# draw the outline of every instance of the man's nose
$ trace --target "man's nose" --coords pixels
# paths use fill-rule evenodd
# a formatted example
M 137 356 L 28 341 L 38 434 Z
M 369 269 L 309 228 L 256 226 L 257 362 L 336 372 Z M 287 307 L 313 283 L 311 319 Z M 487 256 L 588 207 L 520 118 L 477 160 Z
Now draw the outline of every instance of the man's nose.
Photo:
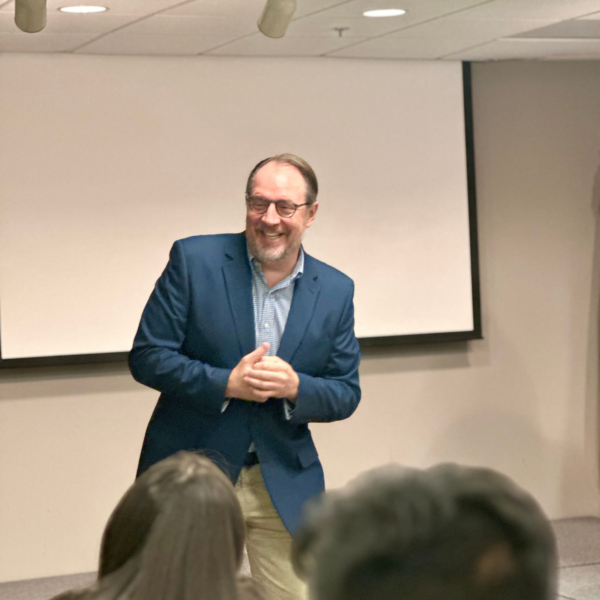
M 263 221 L 267 224 L 271 225 L 272 224 L 278 224 L 281 218 L 277 212 L 276 205 L 275 203 L 271 203 L 268 208 L 263 217 Z

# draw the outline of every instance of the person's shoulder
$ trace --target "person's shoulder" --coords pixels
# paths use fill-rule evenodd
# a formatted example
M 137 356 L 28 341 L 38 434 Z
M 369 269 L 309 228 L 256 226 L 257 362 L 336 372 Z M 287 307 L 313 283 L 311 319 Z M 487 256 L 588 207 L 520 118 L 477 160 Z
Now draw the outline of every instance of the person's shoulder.
M 243 256 L 246 251 L 246 246 L 245 237 L 243 233 L 237 234 L 227 234 L 199 235 L 181 239 L 176 241 L 173 246 L 173 251 L 179 253 L 196 264 L 198 260 L 201 263 L 205 261 L 212 263 L 220 263 L 228 255 L 232 257 Z
M 315 272 L 319 277 L 321 284 L 328 284 L 337 287 L 344 287 L 354 288 L 354 281 L 347 275 L 338 269 L 322 261 L 311 256 L 305 252 L 305 273 Z

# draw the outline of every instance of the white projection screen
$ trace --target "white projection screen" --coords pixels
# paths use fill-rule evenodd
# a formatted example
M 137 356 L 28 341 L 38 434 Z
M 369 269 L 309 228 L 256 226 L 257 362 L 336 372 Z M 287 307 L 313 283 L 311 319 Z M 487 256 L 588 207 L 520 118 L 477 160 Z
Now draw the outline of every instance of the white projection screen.
M 245 217 L 244 188 L 248 171 L 262 158 L 289 151 L 308 159 L 320 180 L 319 216 L 305 237 L 305 251 L 347 273 L 355 282 L 356 332 L 363 344 L 480 338 L 474 193 L 469 125 L 466 121 L 462 63 L 316 59 L 103 57 L 102 56 L 0 55 L 0 341 L 2 365 L 113 360 L 129 350 L 145 303 L 166 263 L 172 242 L 185 236 L 243 231 Z

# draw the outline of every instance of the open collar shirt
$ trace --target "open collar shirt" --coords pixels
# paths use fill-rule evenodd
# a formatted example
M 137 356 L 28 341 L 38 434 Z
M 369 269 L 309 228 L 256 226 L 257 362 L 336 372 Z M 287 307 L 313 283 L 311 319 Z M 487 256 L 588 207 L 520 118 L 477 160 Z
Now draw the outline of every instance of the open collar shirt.
M 252 293 L 254 314 L 255 336 L 255 347 L 258 348 L 264 341 L 270 344 L 267 356 L 276 356 L 290 311 L 296 281 L 303 275 L 304 265 L 304 252 L 301 246 L 297 262 L 291 274 L 270 288 L 262 271 L 262 267 L 257 258 L 253 256 L 248 248 L 248 255 L 252 272 Z
M 264 341 L 269 343 L 268 356 L 275 356 L 279 348 L 291 307 L 296 281 L 303 275 L 305 258 L 302 246 L 297 261 L 292 273 L 270 288 L 263 273 L 261 264 L 248 248 L 248 259 L 250 263 L 252 275 L 252 293 L 255 333 L 255 348 L 259 347 Z M 294 408 L 293 404 L 284 398 L 283 406 L 286 419 L 290 419 Z M 225 399 L 222 410 L 225 411 L 229 403 L 229 399 Z M 248 451 L 253 453 L 256 449 L 253 441 Z

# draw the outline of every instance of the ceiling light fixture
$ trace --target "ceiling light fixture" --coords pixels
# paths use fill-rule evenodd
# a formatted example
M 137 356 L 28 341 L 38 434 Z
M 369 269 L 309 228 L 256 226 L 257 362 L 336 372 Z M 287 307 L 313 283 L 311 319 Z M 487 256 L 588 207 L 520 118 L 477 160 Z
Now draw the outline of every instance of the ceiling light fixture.
M 77 6 L 70 6 L 62 7 L 58 10 L 67 13 L 88 14 L 99 13 L 106 11 L 107 7 L 100 6 L 82 5 Z
M 283 37 L 296 9 L 296 0 L 267 0 L 265 7 L 258 22 L 258 29 L 265 35 L 272 38 L 279 38 Z
M 42 30 L 46 24 L 46 0 L 15 0 L 15 15 L 14 19 L 15 23 L 19 29 L 27 33 L 36 33 Z
M 377 10 L 372 10 L 364 12 L 362 16 L 369 17 L 389 17 L 398 16 L 406 14 L 406 11 L 402 9 L 381 9 Z

